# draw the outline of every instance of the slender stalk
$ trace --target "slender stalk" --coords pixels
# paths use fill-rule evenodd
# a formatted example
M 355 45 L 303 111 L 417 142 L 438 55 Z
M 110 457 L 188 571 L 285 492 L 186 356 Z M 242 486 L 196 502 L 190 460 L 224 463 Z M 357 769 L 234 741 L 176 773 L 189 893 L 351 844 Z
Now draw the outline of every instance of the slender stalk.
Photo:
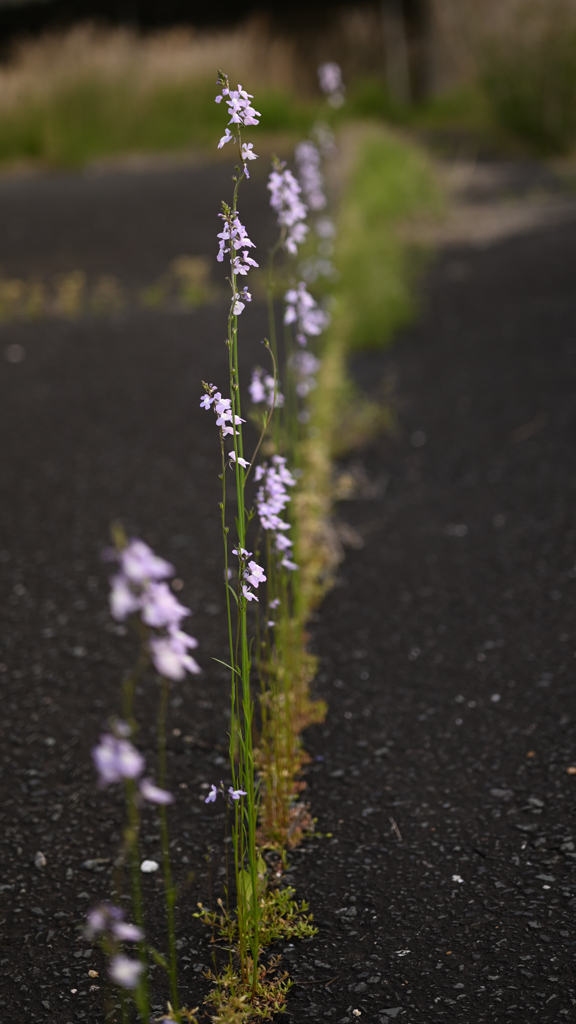
M 137 925 L 144 933 L 144 923 L 143 904 L 140 874 L 139 838 L 140 818 L 137 803 L 137 789 L 133 779 L 125 779 L 125 791 L 128 822 L 125 837 L 130 857 L 131 881 L 134 918 Z M 149 1016 L 148 967 L 148 959 L 145 941 L 141 940 L 138 944 L 139 957 L 143 968 L 142 977 L 134 996 L 136 1002 L 144 1024 L 148 1024 Z
M 169 973 L 172 1005 L 176 1013 L 179 1009 L 179 1002 L 177 978 L 177 961 L 175 919 L 174 913 L 177 891 L 173 884 L 170 858 L 167 810 L 166 805 L 160 805 L 159 809 L 166 904 L 167 924 L 169 951 Z M 164 789 L 166 784 L 166 719 L 169 690 L 169 681 L 162 677 L 160 703 L 158 721 L 158 775 L 160 788 Z

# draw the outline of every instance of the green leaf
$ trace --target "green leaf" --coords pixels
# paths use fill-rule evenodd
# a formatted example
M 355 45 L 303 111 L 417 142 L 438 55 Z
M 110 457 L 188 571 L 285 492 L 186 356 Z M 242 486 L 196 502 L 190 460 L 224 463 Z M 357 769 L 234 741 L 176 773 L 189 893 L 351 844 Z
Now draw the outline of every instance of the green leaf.
M 167 972 L 169 972 L 169 967 L 167 962 L 164 956 L 157 950 L 151 946 L 147 946 L 148 950 L 155 962 L 160 966 Z
M 232 666 L 218 658 L 213 657 L 212 660 L 213 660 L 223 665 L 232 671 L 237 673 L 241 676 L 240 670 L 236 667 Z

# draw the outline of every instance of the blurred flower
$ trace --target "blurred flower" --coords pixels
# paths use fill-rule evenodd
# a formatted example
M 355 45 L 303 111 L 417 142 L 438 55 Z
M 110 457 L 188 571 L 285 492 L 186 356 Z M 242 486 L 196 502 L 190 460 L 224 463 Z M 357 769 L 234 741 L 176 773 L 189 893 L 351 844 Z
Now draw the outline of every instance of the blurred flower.
M 291 171 L 282 163 L 277 160 L 269 177 L 267 188 L 271 192 L 270 204 L 278 215 L 278 225 L 287 229 L 284 245 L 287 251 L 293 256 L 297 254 L 297 246 L 304 241 L 309 229 L 304 222 L 307 215 L 307 208 L 300 198 L 301 187 Z
M 143 968 L 142 963 L 125 956 L 124 954 L 117 954 L 111 958 L 109 966 L 109 973 L 113 982 L 119 986 L 126 989 L 132 990 L 137 987 Z
M 322 91 L 328 98 L 328 102 L 335 108 L 341 107 L 344 102 L 344 97 L 345 89 L 340 66 L 335 62 L 325 62 L 318 67 L 318 75 L 320 87 Z
M 118 738 L 110 734 L 106 734 L 101 737 L 99 745 L 92 749 L 92 754 L 95 766 L 99 774 L 99 781 L 102 786 L 122 781 L 124 779 L 135 779 L 141 775 L 145 765 L 144 758 L 128 740 Z

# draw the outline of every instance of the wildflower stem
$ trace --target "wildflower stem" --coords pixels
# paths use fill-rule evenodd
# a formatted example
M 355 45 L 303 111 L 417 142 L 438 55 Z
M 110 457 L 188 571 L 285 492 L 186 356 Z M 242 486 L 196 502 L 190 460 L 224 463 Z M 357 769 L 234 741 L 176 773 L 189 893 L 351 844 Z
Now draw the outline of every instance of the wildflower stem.
M 174 910 L 176 898 L 176 890 L 173 884 L 170 858 L 167 810 L 166 805 L 160 805 L 159 809 L 166 904 L 167 924 L 169 951 L 169 972 L 172 1003 L 174 1010 L 178 1013 L 179 1003 L 177 976 L 177 960 Z M 169 682 L 164 676 L 161 680 L 161 691 L 158 721 L 158 776 L 160 787 L 164 789 L 166 782 L 166 719 L 169 690 Z
M 132 896 L 134 919 L 138 927 L 144 932 L 144 924 L 143 905 L 140 874 L 140 863 L 139 838 L 140 818 L 137 803 L 137 791 L 135 781 L 128 777 L 125 781 L 125 790 L 128 824 L 126 831 L 126 841 L 130 854 Z M 149 1016 L 148 971 L 148 959 L 145 941 L 141 939 L 138 943 L 139 957 L 142 964 L 142 977 L 134 996 L 136 1003 L 144 1024 L 148 1024 Z

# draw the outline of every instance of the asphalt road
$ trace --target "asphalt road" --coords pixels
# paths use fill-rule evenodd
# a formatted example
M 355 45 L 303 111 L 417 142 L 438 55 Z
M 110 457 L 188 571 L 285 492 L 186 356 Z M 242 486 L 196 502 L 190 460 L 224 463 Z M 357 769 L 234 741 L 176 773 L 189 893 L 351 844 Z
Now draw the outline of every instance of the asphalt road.
M 394 383 L 398 435 L 378 442 L 342 467 L 359 481 L 356 497 L 338 510 L 365 545 L 350 552 L 313 625 L 311 642 L 322 662 L 315 690 L 329 701 L 328 720 L 305 738 L 314 760 L 305 778 L 321 834 L 293 856 L 290 875 L 320 924 L 318 938 L 283 952 L 295 980 L 288 1007 L 292 1020 L 518 1022 L 571 1020 L 574 1015 L 574 784 L 575 595 L 574 448 L 576 429 L 576 225 L 568 223 L 488 245 L 447 247 L 428 272 L 420 320 L 389 353 L 358 359 L 354 374 L 369 392 L 382 377 Z M 225 651 L 217 510 L 218 447 L 213 425 L 198 408 L 200 381 L 223 379 L 227 355 L 222 341 L 226 307 L 217 303 L 192 312 L 127 310 L 116 316 L 3 324 L 0 391 L 2 635 L 1 918 L 2 1017 L 58 1023 L 102 1020 L 102 978 L 89 980 L 88 969 L 103 971 L 102 960 L 77 934 L 86 907 L 107 894 L 121 814 L 117 794 L 96 792 L 88 752 L 108 714 L 118 708 L 118 683 L 133 654 L 132 641 L 108 620 L 106 569 L 99 560 L 111 519 L 120 518 L 177 565 L 205 673 L 175 690 L 171 706 L 170 776 L 179 796 L 173 832 L 186 997 L 193 1006 L 206 989 L 201 970 L 211 964 L 203 927 L 191 918 L 197 899 L 206 899 L 209 848 L 215 885 L 222 876 L 222 818 L 203 807 L 201 786 L 225 772 L 227 675 L 210 661 Z M 219 203 L 229 187 L 226 169 L 200 166 L 137 174 L 116 173 L 6 180 L 0 183 L 0 260 L 5 276 L 83 269 L 146 284 L 179 254 L 213 255 Z M 261 252 L 269 234 L 263 181 L 256 177 L 242 210 Z M 258 361 L 265 314 L 257 305 L 246 315 L 244 366 Z M 150 679 L 141 692 L 142 748 L 152 758 L 156 693 Z M 151 934 L 163 942 L 156 878 L 147 876 Z M 158 831 L 152 815 L 144 830 L 144 855 L 158 857 Z M 45 854 L 46 867 L 33 867 L 36 852 Z

